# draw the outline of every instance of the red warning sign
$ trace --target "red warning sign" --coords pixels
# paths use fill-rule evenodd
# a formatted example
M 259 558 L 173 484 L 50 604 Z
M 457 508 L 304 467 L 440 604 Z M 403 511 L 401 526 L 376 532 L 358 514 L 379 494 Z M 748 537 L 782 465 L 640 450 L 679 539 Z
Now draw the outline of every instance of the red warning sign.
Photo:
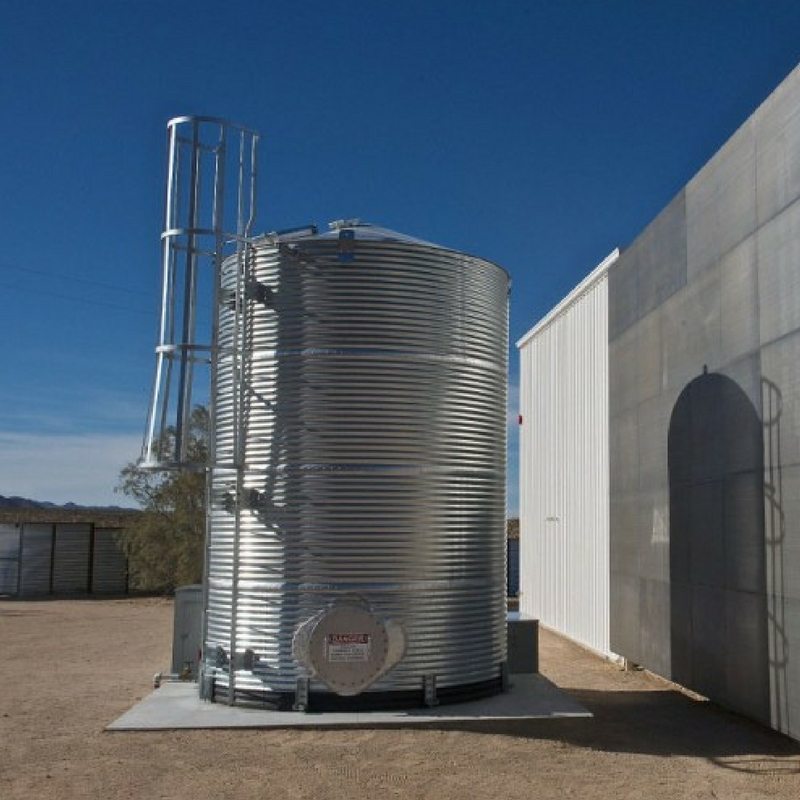
M 369 660 L 370 650 L 370 635 L 365 633 L 329 633 L 326 642 L 326 657 L 329 662 L 362 662 Z

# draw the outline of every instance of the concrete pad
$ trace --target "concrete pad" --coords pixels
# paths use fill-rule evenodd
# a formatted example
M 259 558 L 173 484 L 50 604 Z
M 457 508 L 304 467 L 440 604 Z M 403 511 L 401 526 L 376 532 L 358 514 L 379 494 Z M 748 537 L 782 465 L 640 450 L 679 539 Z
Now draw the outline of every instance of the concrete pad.
M 328 712 L 324 713 L 280 712 L 231 706 L 200 701 L 196 683 L 166 683 L 105 728 L 110 731 L 128 731 L 229 728 L 297 728 L 354 727 L 422 725 L 435 723 L 592 717 L 591 713 L 544 677 L 538 674 L 511 675 L 511 690 L 504 694 L 464 703 L 409 710 L 360 712 L 356 713 Z

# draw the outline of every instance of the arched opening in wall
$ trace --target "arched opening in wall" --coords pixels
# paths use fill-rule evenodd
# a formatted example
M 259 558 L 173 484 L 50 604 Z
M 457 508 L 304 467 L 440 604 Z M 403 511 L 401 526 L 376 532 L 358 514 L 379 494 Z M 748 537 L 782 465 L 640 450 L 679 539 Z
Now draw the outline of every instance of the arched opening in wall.
M 763 429 L 758 412 L 743 390 L 725 375 L 705 372 L 685 386 L 672 411 L 668 439 L 670 502 L 671 679 L 734 710 L 768 723 L 770 715 L 770 700 L 763 472 Z

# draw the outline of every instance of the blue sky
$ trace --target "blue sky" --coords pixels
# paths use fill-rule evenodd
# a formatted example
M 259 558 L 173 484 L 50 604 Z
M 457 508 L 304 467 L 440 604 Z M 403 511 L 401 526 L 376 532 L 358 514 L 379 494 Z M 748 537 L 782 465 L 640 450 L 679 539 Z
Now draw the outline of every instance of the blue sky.
M 554 2 L 267 2 L 0 2 L 0 106 L 4 125 L 0 162 L 0 299 L 4 332 L 0 389 L 0 492 L 56 501 L 125 502 L 112 492 L 120 466 L 138 454 L 154 363 L 166 119 L 177 114 L 204 113 L 230 117 L 262 131 L 260 228 L 267 230 L 354 216 L 498 261 L 512 273 L 511 340 L 515 341 L 615 246 L 628 244 L 800 60 L 800 3 L 770 1 Z M 516 429 L 512 425 L 509 507 L 516 511 Z M 518 365 L 512 350 L 511 395 L 516 396 Z

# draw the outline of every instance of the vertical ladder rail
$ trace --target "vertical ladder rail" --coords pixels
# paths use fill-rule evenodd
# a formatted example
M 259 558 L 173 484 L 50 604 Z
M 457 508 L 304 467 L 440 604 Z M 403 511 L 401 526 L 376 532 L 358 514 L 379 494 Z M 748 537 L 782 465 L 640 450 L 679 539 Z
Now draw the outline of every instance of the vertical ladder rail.
M 229 705 L 235 704 L 237 654 L 238 648 L 238 604 L 239 560 L 242 507 L 245 495 L 246 439 L 245 409 L 249 387 L 247 372 L 249 361 L 249 350 L 247 344 L 247 302 L 246 293 L 251 277 L 252 261 L 251 234 L 255 211 L 255 195 L 257 171 L 257 156 L 255 144 L 252 140 L 248 157 L 245 132 L 239 132 L 237 172 L 237 205 L 236 282 L 234 308 L 233 363 L 233 460 L 235 468 L 235 491 L 232 569 L 231 619 L 229 645 L 230 656 L 228 698 Z M 249 182 L 249 197 L 245 192 Z
M 235 467 L 234 520 L 232 555 L 231 619 L 229 633 L 229 649 L 230 657 L 229 666 L 228 705 L 235 705 L 236 677 L 236 663 L 238 612 L 239 558 L 241 526 L 241 504 L 243 496 L 244 471 L 243 466 L 243 434 L 244 428 L 241 417 L 243 380 L 242 367 L 242 356 L 244 348 L 244 317 L 246 305 L 244 301 L 243 282 L 242 244 L 240 240 L 242 220 L 242 181 L 243 175 L 242 152 L 242 139 L 240 135 L 237 169 L 237 215 L 236 276 L 234 306 L 234 325 L 232 345 L 233 395 L 232 402 L 233 452 L 233 463 Z

